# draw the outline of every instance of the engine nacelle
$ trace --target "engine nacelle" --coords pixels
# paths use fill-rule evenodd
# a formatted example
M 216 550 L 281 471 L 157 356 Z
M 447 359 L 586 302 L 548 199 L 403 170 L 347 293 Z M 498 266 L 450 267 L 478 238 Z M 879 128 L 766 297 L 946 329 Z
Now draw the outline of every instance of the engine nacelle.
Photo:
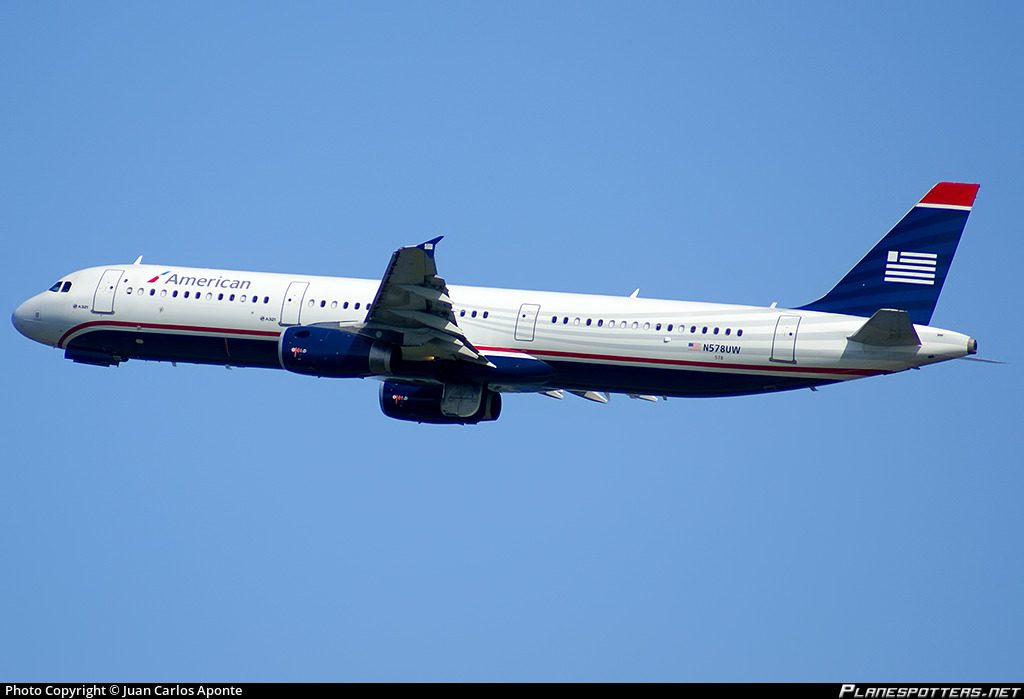
M 391 365 L 395 352 L 392 346 L 344 330 L 314 326 L 297 326 L 288 328 L 281 336 L 279 347 L 279 358 L 283 368 L 297 373 L 322 377 L 351 378 L 386 375 L 392 373 Z
M 401 420 L 439 424 L 474 424 L 484 421 L 495 421 L 501 413 L 501 394 L 479 386 L 468 386 L 457 384 L 414 384 L 386 380 L 381 386 L 380 405 L 385 416 Z

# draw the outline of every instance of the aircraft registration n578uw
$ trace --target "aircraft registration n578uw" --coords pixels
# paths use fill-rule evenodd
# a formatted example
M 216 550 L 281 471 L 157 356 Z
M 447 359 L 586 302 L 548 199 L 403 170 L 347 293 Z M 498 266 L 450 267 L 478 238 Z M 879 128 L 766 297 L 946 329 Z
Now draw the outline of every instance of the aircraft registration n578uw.
M 106 265 L 73 272 L 18 307 L 11 320 L 30 339 L 64 350 L 66 359 L 106 367 L 131 359 L 274 368 L 320 377 L 381 379 L 380 408 L 389 417 L 420 422 L 470 424 L 498 419 L 502 392 L 536 392 L 559 398 L 568 392 L 603 403 L 615 392 L 651 401 L 661 397 L 735 396 L 804 388 L 896 372 L 974 354 L 978 343 L 965 334 L 928 326 L 980 185 L 946 182 L 935 185 L 830 292 L 814 302 L 792 309 L 607 296 L 448 285 L 438 274 L 434 255 L 439 238 L 395 251 L 381 281 L 140 264 Z

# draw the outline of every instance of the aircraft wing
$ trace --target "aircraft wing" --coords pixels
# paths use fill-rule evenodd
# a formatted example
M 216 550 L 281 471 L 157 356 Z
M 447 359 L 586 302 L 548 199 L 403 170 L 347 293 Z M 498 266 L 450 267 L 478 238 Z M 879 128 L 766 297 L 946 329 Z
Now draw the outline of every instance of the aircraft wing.
M 413 360 L 443 359 L 465 361 L 487 366 L 491 363 L 471 344 L 457 324 L 445 280 L 438 275 L 434 257 L 436 244 L 443 238 L 439 237 L 416 246 L 404 247 L 394 252 L 365 320 L 363 334 L 373 336 L 380 333 L 401 345 L 403 358 Z

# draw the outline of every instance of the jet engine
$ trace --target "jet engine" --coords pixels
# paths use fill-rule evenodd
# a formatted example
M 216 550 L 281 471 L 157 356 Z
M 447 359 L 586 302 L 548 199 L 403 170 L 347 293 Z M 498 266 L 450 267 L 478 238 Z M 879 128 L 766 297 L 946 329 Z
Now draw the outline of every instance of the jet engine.
M 380 407 L 386 416 L 401 420 L 438 424 L 475 424 L 480 422 L 497 420 L 501 411 L 501 395 L 480 385 L 450 383 L 444 384 L 417 384 L 385 380 L 380 389 Z
M 395 349 L 390 344 L 376 341 L 358 334 L 338 329 L 313 326 L 295 326 L 287 329 L 280 337 L 279 356 L 282 367 L 292 372 L 320 377 L 349 378 L 388 375 L 392 372 L 392 361 L 395 357 Z

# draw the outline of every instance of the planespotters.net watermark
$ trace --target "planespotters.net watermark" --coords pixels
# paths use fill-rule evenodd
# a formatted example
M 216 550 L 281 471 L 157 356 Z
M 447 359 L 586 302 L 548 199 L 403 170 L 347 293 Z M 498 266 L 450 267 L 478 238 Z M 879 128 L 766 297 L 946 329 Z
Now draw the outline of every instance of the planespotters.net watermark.
M 844 684 L 840 687 L 839 699 L 1017 699 L 1021 688 L 1008 686 L 951 686 L 947 687 L 931 686 L 899 686 Z

